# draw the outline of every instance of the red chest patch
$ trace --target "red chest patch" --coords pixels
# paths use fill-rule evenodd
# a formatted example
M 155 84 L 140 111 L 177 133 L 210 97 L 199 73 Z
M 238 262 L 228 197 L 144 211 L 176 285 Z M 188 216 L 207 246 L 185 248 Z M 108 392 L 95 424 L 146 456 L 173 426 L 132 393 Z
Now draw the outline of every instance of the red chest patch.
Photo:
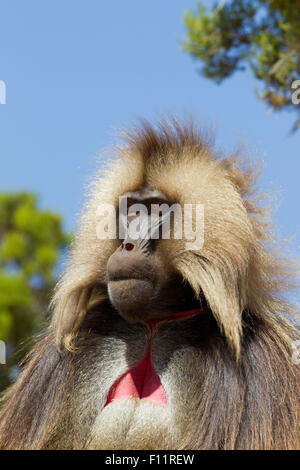
M 170 318 L 149 320 L 147 323 L 151 330 L 151 335 L 147 353 L 141 361 L 125 373 L 114 383 L 109 392 L 105 406 L 114 401 L 129 398 L 147 399 L 164 406 L 167 406 L 167 399 L 165 391 L 161 383 L 161 381 L 153 365 L 151 357 L 152 341 L 153 327 L 162 321 L 167 320 L 172 320 L 190 317 L 200 312 L 202 309 L 196 309 L 177 313 Z

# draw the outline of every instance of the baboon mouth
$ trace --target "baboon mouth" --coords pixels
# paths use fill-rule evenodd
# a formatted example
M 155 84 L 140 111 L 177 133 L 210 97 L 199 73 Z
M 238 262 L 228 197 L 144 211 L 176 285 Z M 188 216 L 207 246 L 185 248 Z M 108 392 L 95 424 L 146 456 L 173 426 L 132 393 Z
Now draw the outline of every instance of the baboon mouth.
M 108 273 L 107 278 L 108 283 L 112 282 L 125 281 L 135 281 L 152 282 L 152 278 L 149 276 L 145 275 L 145 273 L 142 274 L 138 273 L 127 273 L 129 274 L 123 273 L 119 273 L 121 274 L 115 273 Z
M 108 282 L 128 281 L 138 281 L 149 282 L 150 280 L 144 277 L 134 276 L 126 276 L 122 275 L 120 276 L 110 276 L 108 280 Z

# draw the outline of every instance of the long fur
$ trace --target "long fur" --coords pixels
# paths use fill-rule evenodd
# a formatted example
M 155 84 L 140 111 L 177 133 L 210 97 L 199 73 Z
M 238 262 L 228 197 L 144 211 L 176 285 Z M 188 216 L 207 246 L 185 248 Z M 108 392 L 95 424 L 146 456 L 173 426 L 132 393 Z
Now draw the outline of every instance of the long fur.
M 88 344 L 94 352 L 97 334 L 93 335 L 93 329 L 85 327 L 89 312 L 107 310 L 106 267 L 108 258 L 118 245 L 118 240 L 99 240 L 95 231 L 98 222 L 97 209 L 102 202 L 117 205 L 119 196 L 146 186 L 162 191 L 172 203 L 204 204 L 205 216 L 204 246 L 200 251 L 186 250 L 186 240 L 161 240 L 159 246 L 161 254 L 191 287 L 201 303 L 204 298 L 212 317 L 192 333 L 196 335 L 197 353 L 186 354 L 186 369 L 196 363 L 198 374 L 190 385 L 195 392 L 192 404 L 193 419 L 186 432 L 168 443 L 163 443 L 162 447 L 206 448 L 295 449 L 300 445 L 299 414 L 299 367 L 291 361 L 292 351 L 291 342 L 299 337 L 294 327 L 285 319 L 286 315 L 296 315 L 295 309 L 285 299 L 285 295 L 295 284 L 296 269 L 291 260 L 282 259 L 273 247 L 268 211 L 261 208 L 255 193 L 256 169 L 246 168 L 242 159 L 236 155 L 218 159 L 212 147 L 192 124 L 186 125 L 171 120 L 154 126 L 144 123 L 126 135 L 124 146 L 117 149 L 116 156 L 107 169 L 94 179 L 89 199 L 83 210 L 79 230 L 71 250 L 69 265 L 57 286 L 53 301 L 54 314 L 48 337 L 36 346 L 33 357 L 16 383 L 3 398 L 6 402 L 0 415 L 0 448 L 82 448 L 86 443 L 74 437 L 59 442 L 57 429 L 66 393 L 71 393 L 69 405 L 75 414 L 74 381 L 79 380 L 78 367 L 89 376 L 83 364 L 83 356 L 75 351 L 83 347 L 88 358 Z M 94 426 L 96 417 L 92 412 L 86 424 L 87 428 Z M 132 445 L 138 448 L 149 445 L 140 436 L 140 442 Z M 65 422 L 76 419 L 63 413 Z M 101 448 L 104 444 L 96 440 L 94 446 Z M 71 427 L 80 433 L 73 422 Z

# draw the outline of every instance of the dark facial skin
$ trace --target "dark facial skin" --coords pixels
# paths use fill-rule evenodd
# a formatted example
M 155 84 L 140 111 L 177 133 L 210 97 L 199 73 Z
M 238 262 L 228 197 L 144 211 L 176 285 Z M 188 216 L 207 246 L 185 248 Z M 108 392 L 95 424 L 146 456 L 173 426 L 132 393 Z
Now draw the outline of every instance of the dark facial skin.
M 110 257 L 107 264 L 107 282 L 109 297 L 112 304 L 124 318 L 130 321 L 142 321 L 167 315 L 187 308 L 187 304 L 191 309 L 197 305 L 194 295 L 189 287 L 185 286 L 180 278 L 160 255 L 158 250 L 159 240 L 140 238 L 134 240 L 128 236 Z M 150 218 L 151 204 L 158 204 L 167 203 L 166 197 L 161 193 L 144 188 L 141 190 L 127 195 L 129 203 L 127 207 L 129 221 L 133 220 L 135 215 L 130 208 L 135 203 L 144 204 L 148 209 L 148 213 Z

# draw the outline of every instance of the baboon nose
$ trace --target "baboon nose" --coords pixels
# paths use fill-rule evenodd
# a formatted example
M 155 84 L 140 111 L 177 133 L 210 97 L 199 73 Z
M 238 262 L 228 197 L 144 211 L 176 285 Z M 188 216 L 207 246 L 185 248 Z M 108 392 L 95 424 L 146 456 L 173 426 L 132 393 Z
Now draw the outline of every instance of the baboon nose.
M 128 242 L 124 244 L 124 249 L 128 251 L 132 251 L 134 248 L 134 244 L 129 242 Z
M 124 241 L 120 247 L 112 254 L 108 260 L 107 267 L 107 277 L 108 281 L 132 278 L 143 279 L 150 276 L 150 273 L 152 278 L 152 272 L 153 268 L 149 259 L 148 258 L 139 247 L 139 246 L 130 240 L 131 241 Z

